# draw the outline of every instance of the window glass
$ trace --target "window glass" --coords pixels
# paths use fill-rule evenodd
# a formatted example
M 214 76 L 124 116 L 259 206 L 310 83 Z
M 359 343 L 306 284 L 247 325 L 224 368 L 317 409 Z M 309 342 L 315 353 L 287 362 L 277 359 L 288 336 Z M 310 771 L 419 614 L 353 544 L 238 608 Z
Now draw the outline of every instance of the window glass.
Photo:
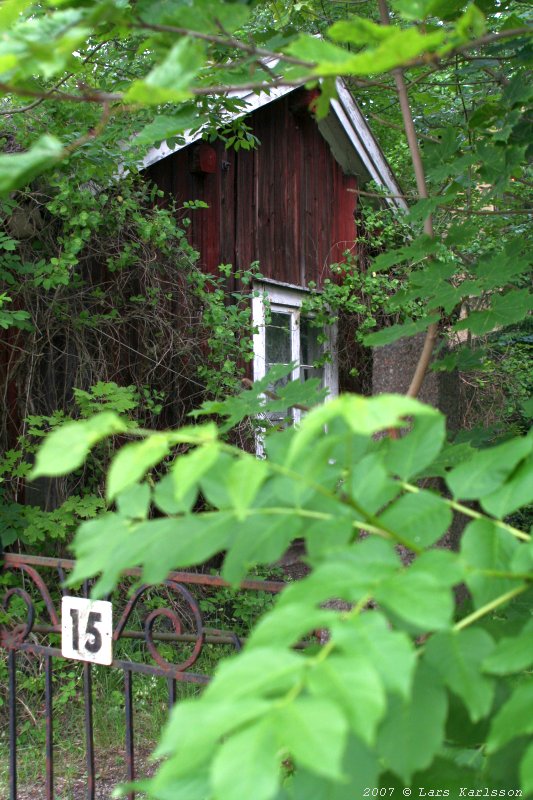
M 304 365 L 311 365 L 321 357 L 323 349 L 318 340 L 319 336 L 319 328 L 313 327 L 309 318 L 302 317 L 300 325 L 300 362 Z
M 291 363 L 294 359 L 291 327 L 292 313 L 273 311 L 270 316 L 270 321 L 265 330 L 266 372 L 275 365 Z M 264 416 L 274 425 L 278 425 L 291 416 L 289 409 L 269 413 Z M 277 388 L 288 383 L 290 376 L 286 376 L 269 387 L 275 393 Z
M 289 364 L 293 359 L 291 351 L 291 331 L 290 327 L 291 319 L 291 315 L 287 313 L 277 312 L 272 312 L 270 322 L 266 327 L 266 355 L 267 369 L 276 364 Z
M 253 321 L 256 328 L 254 335 L 254 380 L 261 379 L 275 365 L 296 364 L 294 370 L 277 384 L 269 387 L 270 391 L 275 393 L 284 385 L 293 380 L 305 381 L 316 377 L 322 387 L 327 387 L 334 396 L 337 392 L 337 381 L 336 364 L 334 355 L 320 367 L 314 367 L 315 362 L 320 362 L 326 349 L 331 353 L 334 334 L 331 329 L 323 330 L 312 325 L 312 320 L 302 315 L 302 307 L 306 294 L 298 289 L 279 285 L 267 285 L 257 284 L 252 301 Z M 302 413 L 301 409 L 293 408 L 271 413 L 260 414 L 265 424 L 265 429 L 273 425 L 277 427 L 292 422 L 299 423 Z M 329 338 L 326 347 L 320 340 L 324 334 Z M 258 439 L 258 452 L 263 452 L 261 443 Z
M 300 380 L 305 381 L 314 378 L 318 378 L 323 386 L 324 380 L 324 371 L 323 367 L 317 368 L 312 365 L 321 358 L 323 351 L 322 345 L 318 342 L 319 336 L 319 329 L 313 326 L 308 318 L 302 317 L 300 321 Z

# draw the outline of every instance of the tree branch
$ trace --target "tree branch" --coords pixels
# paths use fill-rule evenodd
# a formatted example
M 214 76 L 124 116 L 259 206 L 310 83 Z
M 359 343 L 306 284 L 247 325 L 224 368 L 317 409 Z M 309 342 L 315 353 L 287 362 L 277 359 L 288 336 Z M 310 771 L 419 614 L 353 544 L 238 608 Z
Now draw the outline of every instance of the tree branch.
M 395 130 L 404 131 L 404 129 L 402 126 L 389 121 L 381 117 L 377 114 L 373 112 L 368 112 L 369 116 L 374 119 L 379 123 Z M 429 135 L 419 133 L 419 137 L 427 141 L 438 144 L 440 140 L 436 137 Z
M 49 90 L 40 96 L 34 101 L 28 105 L 4 111 L 0 111 L 0 116 L 8 116 L 29 111 L 41 104 L 45 100 L 53 96 L 61 86 L 65 84 L 67 80 L 73 77 L 73 73 L 69 73 L 65 76 Z M 94 49 L 94 50 L 83 59 L 82 64 L 85 65 L 98 53 L 107 42 L 100 42 Z
M 252 56 L 257 57 L 280 60 L 287 63 L 312 69 L 316 64 L 281 53 L 254 46 L 246 43 L 232 36 L 225 36 L 217 34 L 208 34 L 185 28 L 160 24 L 151 24 L 139 19 L 138 23 L 132 25 L 133 28 L 149 30 L 156 32 L 169 33 L 177 35 L 186 36 L 219 45 L 223 47 L 237 49 Z
M 418 143 L 418 140 L 411 111 L 405 79 L 401 67 L 393 70 L 405 131 L 407 138 L 415 175 L 418 192 L 421 198 L 429 197 L 423 164 Z M 427 369 L 429 365 L 438 333 L 438 325 L 434 323 L 429 326 L 421 353 L 410 384 L 406 394 L 410 397 L 418 397 Z M 378 0 L 381 19 L 383 25 L 390 25 L 388 6 L 386 0 Z M 434 237 L 433 219 L 431 214 L 424 220 L 424 231 L 429 237 Z
M 7 94 L 11 94 L 23 97 L 33 97 L 42 100 L 49 99 L 73 102 L 95 102 L 104 104 L 114 102 L 120 102 L 123 98 L 123 94 L 101 92 L 97 90 L 91 90 L 79 95 L 75 95 L 71 93 L 60 92 L 56 89 L 48 91 L 41 91 L 29 89 L 25 87 L 12 86 L 4 82 L 0 82 L 0 90 Z

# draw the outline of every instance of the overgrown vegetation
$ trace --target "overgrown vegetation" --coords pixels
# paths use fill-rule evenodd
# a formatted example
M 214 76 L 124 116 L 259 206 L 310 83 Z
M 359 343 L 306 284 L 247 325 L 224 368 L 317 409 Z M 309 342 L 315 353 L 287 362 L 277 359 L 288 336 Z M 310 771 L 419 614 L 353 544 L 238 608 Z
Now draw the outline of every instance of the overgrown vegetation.
M 140 565 L 147 582 L 160 582 L 170 566 L 191 567 L 224 550 L 223 575 L 235 585 L 256 564 L 271 564 L 295 537 L 305 538 L 311 575 L 289 587 L 255 628 L 243 654 L 224 663 L 201 698 L 179 704 L 158 750 L 167 759 L 145 790 L 157 800 L 347 799 L 378 788 L 397 795 L 405 787 L 513 790 L 533 795 L 532 554 L 530 515 L 533 438 L 524 430 L 532 412 L 522 368 L 529 349 L 530 267 L 528 240 L 531 90 L 528 9 L 516 0 L 481 0 L 477 3 L 402 0 L 354 3 L 304 2 L 290 4 L 207 1 L 129 4 L 110 0 L 42 7 L 25 0 L 8 0 L 0 10 L 0 22 L 8 30 L 0 48 L 0 73 L 7 154 L 0 156 L 0 189 L 6 198 L 2 243 L 7 274 L 0 321 L 7 330 L 8 372 L 39 323 L 51 326 L 50 352 L 61 350 L 67 375 L 69 346 L 80 344 L 79 319 L 87 311 L 84 333 L 93 344 L 79 361 L 90 374 L 83 383 L 66 379 L 59 402 L 45 411 L 27 406 L 39 384 L 19 396 L 29 398 L 19 419 L 35 416 L 31 437 L 56 420 L 54 409 L 64 407 L 68 421 L 56 426 L 37 454 L 32 476 L 100 485 L 109 461 L 104 506 L 76 532 L 76 580 L 98 576 L 95 594 L 109 592 L 127 567 Z M 193 313 L 207 320 L 204 341 L 225 390 L 234 386 L 235 366 L 250 353 L 235 335 L 250 314 L 239 296 L 228 312 L 220 281 L 210 291 L 194 267 L 168 296 L 164 281 L 175 251 L 193 259 L 172 213 L 129 200 L 139 185 L 117 182 L 117 163 L 134 176 L 143 147 L 203 126 L 241 148 L 255 145 L 247 127 L 224 128 L 224 111 L 239 108 L 229 88 L 321 84 L 315 113 L 325 116 L 338 74 L 349 80 L 401 173 L 405 195 L 385 198 L 373 187 L 359 188 L 360 195 L 382 205 L 369 227 L 375 247 L 368 260 L 342 266 L 345 284 L 326 286 L 327 306 L 314 298 L 316 316 L 346 313 L 368 330 L 375 319 L 383 328 L 363 334 L 363 343 L 373 347 L 424 331 L 427 339 L 408 393 L 416 397 L 436 344 L 453 341 L 435 368 L 467 370 L 485 391 L 481 409 L 492 430 L 463 432 L 450 443 L 441 414 L 409 398 L 344 396 L 309 413 L 298 430 L 275 431 L 265 443 L 264 461 L 227 442 L 227 432 L 264 408 L 269 379 L 234 398 L 213 397 L 183 426 L 185 412 L 201 402 L 192 379 L 209 388 L 209 376 L 186 361 L 187 387 L 174 420 L 174 395 L 167 394 L 173 362 L 152 353 L 165 377 L 159 384 L 150 360 L 151 336 L 177 336 L 153 309 L 196 297 Z M 112 359 L 110 372 L 98 352 L 96 326 L 122 343 L 114 357 L 133 347 L 138 363 Z M 268 408 L 314 403 L 317 387 L 286 385 Z M 458 553 L 435 548 L 455 513 L 467 524 Z M 18 213 L 31 227 L 40 225 L 36 209 L 53 227 L 27 237 L 32 249 L 9 227 Z M 93 297 L 93 263 L 114 275 L 115 295 Z M 327 643 L 297 654 L 292 645 L 312 628 L 327 630 Z M 152 434 L 119 407 L 127 392 L 144 424 L 177 425 Z M 386 203 L 405 200 L 409 237 L 400 233 Z M 26 438 L 5 467 L 20 484 L 27 476 L 22 460 Z M 105 254 L 95 240 L 111 225 L 113 243 Z M 106 194 L 120 225 L 94 205 Z M 43 380 L 43 366 L 32 362 L 31 380 Z M 455 594 L 466 586 L 469 599 L 458 607 Z M 331 598 L 343 600 L 344 610 L 326 607 Z M 231 331 L 219 348 L 215 330 Z M 509 391 L 493 392 L 496 381 L 507 382 Z M 29 120 L 15 138 L 15 119 Z M 150 269 L 161 258 L 165 272 Z
M 33 488 L 25 483 L 34 454 L 43 436 L 68 419 L 86 418 L 98 411 L 109 410 L 127 414 L 138 425 L 147 427 L 179 425 L 202 399 L 222 397 L 239 386 L 239 379 L 251 357 L 251 316 L 248 299 L 251 280 L 258 268 L 234 275 L 230 265 L 221 265 L 219 276 L 205 275 L 198 266 L 198 255 L 186 241 L 187 215 L 195 212 L 197 203 L 191 200 L 184 209 L 160 206 L 162 193 L 138 179 L 125 179 L 105 190 L 94 185 L 73 189 L 65 176 L 45 188 L 18 194 L 3 205 L 3 253 L 0 257 L 1 280 L 10 288 L 12 305 L 22 310 L 4 312 L 2 324 L 11 331 L 5 342 L 7 357 L 1 370 L 5 402 L 0 420 L 3 455 L 0 459 L 2 506 L 2 540 L 5 546 L 18 539 L 27 545 L 69 541 L 79 521 L 96 515 L 104 508 L 102 476 L 112 450 L 99 451 L 74 479 Z M 229 296 L 227 282 L 238 277 L 243 288 Z

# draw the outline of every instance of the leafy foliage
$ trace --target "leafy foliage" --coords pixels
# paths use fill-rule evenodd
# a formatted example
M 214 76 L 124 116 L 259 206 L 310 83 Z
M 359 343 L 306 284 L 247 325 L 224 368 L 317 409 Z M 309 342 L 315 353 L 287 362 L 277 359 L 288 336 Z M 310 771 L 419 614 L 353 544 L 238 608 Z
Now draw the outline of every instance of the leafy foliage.
M 110 457 L 106 509 L 90 507 L 76 537 L 77 580 L 98 574 L 97 593 L 110 591 L 126 567 L 141 566 L 145 581 L 158 582 L 172 566 L 193 566 L 223 551 L 223 574 L 235 586 L 254 565 L 275 561 L 294 537 L 305 539 L 311 574 L 287 590 L 256 628 L 243 654 L 222 664 L 202 698 L 178 706 L 163 737 L 159 753 L 167 757 L 145 791 L 158 800 L 349 798 L 366 786 L 488 785 L 533 792 L 530 620 L 532 558 L 530 533 L 510 524 L 531 499 L 532 439 L 518 428 L 501 444 L 477 450 L 462 442 L 447 446 L 440 414 L 410 399 L 387 396 L 371 399 L 346 395 L 310 412 L 299 429 L 275 433 L 265 442 L 266 460 L 260 461 L 225 441 L 229 428 L 271 405 L 301 402 L 301 386 L 267 406 L 261 396 L 268 384 L 224 401 L 225 389 L 235 387 L 236 363 L 251 356 L 236 334 L 250 323 L 245 290 L 228 309 L 222 287 L 228 266 L 213 281 L 187 269 L 187 297 L 193 288 L 207 312 L 213 366 L 199 376 L 214 396 L 196 415 L 218 414 L 223 424 L 204 423 L 149 433 L 106 408 L 94 417 L 68 422 L 51 433 L 37 459 L 34 475 L 61 475 L 78 468 L 93 446 Z M 117 192 L 117 164 L 134 176 L 146 146 L 167 137 L 171 145 L 189 128 L 245 149 L 257 144 L 230 89 L 265 90 L 288 83 L 323 88 L 315 113 L 323 118 L 340 74 L 360 92 L 362 106 L 375 121 L 405 182 L 405 197 L 387 198 L 380 189 L 357 190 L 386 211 L 388 200 L 408 201 L 409 242 L 387 235 L 398 223 L 388 221 L 356 255 L 357 270 L 346 268 L 344 286 L 328 285 L 326 305 L 316 304 L 317 315 L 335 314 L 342 305 L 361 318 L 367 344 L 384 343 L 438 325 L 460 344 L 439 368 L 485 361 L 463 351 L 473 338 L 490 337 L 496 328 L 522 322 L 530 310 L 528 236 L 531 91 L 525 75 L 530 57 L 526 11 L 520 2 L 443 3 L 439 0 L 393 0 L 391 24 L 378 24 L 374 5 L 356 3 L 358 14 L 346 15 L 345 4 L 307 1 L 289 4 L 195 0 L 189 3 L 63 2 L 57 6 L 10 0 L 1 7 L 0 82 L 7 151 L 0 157 L 0 190 L 5 198 L 2 239 L 4 293 L 0 325 L 17 335 L 38 328 L 31 304 L 17 305 L 22 283 L 42 292 L 85 289 L 80 262 L 113 221 L 128 233 L 103 261 L 118 277 L 179 251 L 194 262 L 183 233 L 164 209 L 141 213 L 123 175 Z M 394 93 L 393 71 L 405 72 L 423 146 L 427 192 L 415 191 Z M 31 205 L 30 227 L 39 221 L 34 205 L 61 221 L 55 250 L 10 229 L 16 210 Z M 88 331 L 117 320 L 97 292 L 75 322 Z M 455 513 L 469 520 L 458 554 L 435 548 Z M 158 284 L 146 282 L 128 295 L 128 304 L 153 310 L 165 296 Z M 91 412 L 106 396 L 88 388 L 116 378 L 102 375 L 78 384 L 78 400 Z M 325 644 L 295 653 L 292 645 L 315 629 L 327 631 Z M 134 438 L 115 454 L 108 437 L 119 432 Z M 457 610 L 454 589 L 467 586 L 470 604 Z M 53 307 L 61 324 L 72 317 L 68 303 Z M 157 386 L 148 411 L 166 402 Z M 8 450 L 9 469 L 27 471 Z M 446 492 L 430 479 L 443 478 Z
M 463 498 L 479 500 L 517 482 L 517 466 L 528 468 L 532 439 L 526 436 L 476 453 L 445 475 L 453 497 L 409 483 L 430 474 L 445 442 L 441 413 L 410 399 L 387 395 L 368 399 L 346 395 L 310 411 L 298 428 L 273 433 L 265 443 L 268 459 L 260 461 L 220 439 L 212 422 L 155 434 L 139 431 L 140 443 L 123 447 L 111 462 L 109 485 L 158 502 L 158 484 L 143 482 L 143 475 L 179 444 L 188 443 L 188 452 L 177 454 L 165 483 L 167 518 L 148 518 L 118 498 L 118 509 L 81 525 L 74 546 L 78 561 L 71 582 L 99 574 L 95 595 L 107 594 L 126 567 L 141 566 L 146 582 L 159 582 L 170 564 L 189 567 L 223 550 L 222 575 L 236 586 L 254 566 L 279 559 L 291 538 L 306 539 L 311 575 L 288 587 L 256 626 L 243 653 L 223 663 L 201 698 L 181 703 L 174 712 L 158 751 L 167 758 L 152 781 L 142 784 L 152 798 L 164 798 L 182 790 L 199 799 L 262 796 L 305 797 L 307 774 L 341 797 L 353 791 L 344 763 L 350 752 L 384 784 L 389 773 L 406 786 L 420 773 L 445 764 L 452 780 L 460 779 L 462 752 L 486 740 L 486 753 L 475 773 L 475 781 L 500 787 L 495 757 L 507 743 L 527 734 L 531 729 L 529 664 L 532 657 L 527 606 L 533 578 L 530 535 L 508 525 L 499 514 L 491 518 L 460 503 Z M 450 523 L 452 510 L 471 518 L 458 554 L 433 548 Z M 70 458 L 53 445 L 62 437 L 61 429 L 51 434 L 40 460 L 50 472 L 67 471 Z M 256 389 L 226 402 L 226 412 L 236 418 L 252 410 Z M 472 594 L 474 610 L 455 611 L 453 588 L 464 582 Z M 294 652 L 295 643 L 315 629 L 328 630 L 327 643 Z M 373 462 L 373 496 L 360 491 L 358 465 Z M 466 712 L 472 721 L 472 738 L 456 737 L 457 716 Z M 512 632 L 492 623 L 491 612 L 518 620 Z M 79 421 L 77 435 L 89 448 L 95 434 Z M 528 759 L 525 755 L 521 774 L 517 763 L 514 780 L 528 786 Z M 109 432 L 102 416 L 91 421 L 103 437 Z M 393 427 L 403 432 L 398 440 L 376 435 Z M 208 504 L 205 511 L 191 512 L 196 496 Z M 410 557 L 399 558 L 398 544 Z

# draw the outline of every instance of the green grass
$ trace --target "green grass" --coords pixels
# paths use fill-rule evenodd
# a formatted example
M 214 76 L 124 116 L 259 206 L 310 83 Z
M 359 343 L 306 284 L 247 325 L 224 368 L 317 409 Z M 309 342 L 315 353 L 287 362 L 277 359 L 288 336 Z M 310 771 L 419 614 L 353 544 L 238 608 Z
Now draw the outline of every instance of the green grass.
M 54 680 L 54 772 L 57 785 L 66 786 L 57 797 L 68 800 L 68 786 L 85 775 L 85 753 L 83 675 L 83 663 L 58 658 L 53 660 Z M 44 657 L 19 653 L 17 657 L 18 775 L 20 787 L 44 786 L 45 770 L 45 726 Z M 110 771 L 121 775 L 125 744 L 124 674 L 121 669 L 93 666 L 93 720 L 97 775 L 100 762 Z M 245 635 L 255 621 L 273 601 L 273 596 L 260 592 L 241 592 L 197 586 L 192 588 L 201 611 L 204 625 Z M 134 736 L 136 753 L 142 754 L 141 765 L 146 765 L 168 715 L 168 687 L 166 679 L 133 673 Z M 160 586 L 143 595 L 128 621 L 127 629 L 142 632 L 146 615 L 161 606 L 174 608 L 181 618 L 184 632 L 195 632 L 195 623 L 189 608 L 179 596 Z M 0 798 L 8 795 L 9 765 L 7 697 L 7 666 L 5 660 L 0 660 Z M 206 643 L 196 663 L 189 668 L 190 672 L 212 675 L 220 660 L 236 651 L 233 646 Z M 143 639 L 122 638 L 114 647 L 114 658 L 155 665 Z M 171 663 L 178 664 L 189 656 L 194 646 L 190 643 L 181 645 L 158 642 L 160 654 Z M 176 682 L 176 702 L 200 693 L 202 687 L 194 683 Z M 124 608 L 132 587 L 125 582 L 113 597 L 115 609 Z M 34 632 L 30 635 L 34 642 L 61 648 L 59 634 L 40 635 Z M 26 584 L 36 605 L 38 622 L 50 624 L 41 597 Z M 154 633 L 173 630 L 170 621 L 163 617 L 155 624 Z M 24 620 L 25 608 L 14 603 L 9 611 Z M 56 607 L 60 606 L 59 587 L 55 587 Z
M 74 662 L 65 662 L 57 658 L 54 662 L 54 772 L 56 781 L 68 783 L 85 774 L 85 742 L 84 721 L 83 664 Z M 102 760 L 108 768 L 110 759 L 119 767 L 124 758 L 125 738 L 124 676 L 123 670 L 109 667 L 95 666 L 93 670 L 93 721 L 97 771 Z M 37 676 L 31 676 L 31 692 L 28 688 L 28 679 L 20 668 L 17 672 L 18 684 L 26 687 L 24 692 L 19 692 L 17 707 L 18 723 L 17 752 L 19 786 L 24 787 L 43 785 L 45 772 L 45 740 L 44 691 L 40 685 L 43 681 Z M 134 740 L 136 753 L 141 754 L 143 762 L 153 749 L 168 715 L 168 684 L 164 678 L 133 673 Z M 7 708 L 3 706 L 0 733 L 0 797 L 6 796 L 9 777 L 9 757 L 7 719 Z M 198 661 L 191 669 L 211 675 L 220 658 L 234 652 L 232 647 L 205 645 Z M 117 647 L 117 657 L 149 662 L 149 657 L 135 641 L 136 652 L 131 652 L 132 639 Z M 177 701 L 198 694 L 202 688 L 196 684 L 176 682 Z

